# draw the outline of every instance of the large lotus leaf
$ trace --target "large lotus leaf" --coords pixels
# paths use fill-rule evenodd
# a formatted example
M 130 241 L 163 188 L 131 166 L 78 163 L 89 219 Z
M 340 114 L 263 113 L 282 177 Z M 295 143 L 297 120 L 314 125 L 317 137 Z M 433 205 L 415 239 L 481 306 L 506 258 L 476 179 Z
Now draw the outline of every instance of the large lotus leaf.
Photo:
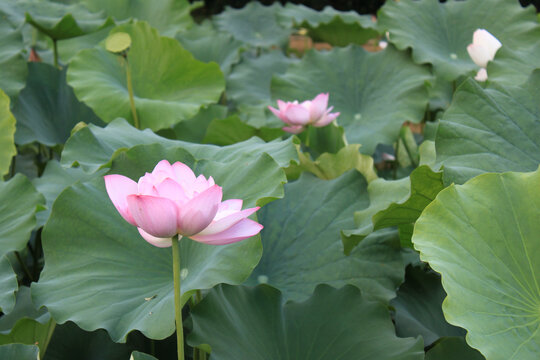
M 140 131 L 129 125 L 122 119 L 118 119 L 110 124 L 105 128 L 90 125 L 75 133 L 67 142 L 62 155 L 62 164 L 70 166 L 74 163 L 79 164 L 85 171 L 93 172 L 107 164 L 116 151 L 140 144 L 150 144 L 157 143 L 174 147 L 181 146 L 194 155 L 197 159 L 207 159 L 217 161 L 226 161 L 240 158 L 247 159 L 259 156 L 263 153 L 268 153 L 282 167 L 286 167 L 292 162 L 298 159 L 292 137 L 286 140 L 278 140 L 268 143 L 256 138 L 229 146 L 223 147 L 185 142 L 166 139 L 159 136 L 148 130 Z
M 0 23 L 0 32 L 2 35 L 0 38 L 0 89 L 4 91 L 11 96 L 16 95 L 24 86 L 25 80 L 27 76 L 27 71 L 26 60 L 24 54 L 24 47 L 23 40 L 20 29 L 16 30 L 12 28 L 8 22 L 3 19 L 4 16 L 0 8 L 0 17 L 2 20 Z
M 83 3 L 90 9 L 94 11 L 105 11 L 106 14 L 113 17 L 117 20 L 125 20 L 131 18 L 146 21 L 163 35 L 173 37 L 180 31 L 187 29 L 194 24 L 190 11 L 197 5 L 192 5 L 186 0 L 154 0 L 150 1 L 130 0 L 83 0 Z
M 74 126 L 80 122 L 91 123 L 102 125 L 103 123 L 88 106 L 78 101 L 72 89 L 66 82 L 66 70 L 59 70 L 48 64 L 33 62 L 28 64 L 29 70 L 29 76 L 26 86 L 20 93 L 13 112 L 17 120 L 17 130 L 15 137 L 16 144 L 26 144 L 36 141 L 48 146 L 53 146 L 64 143 L 69 137 Z
M 288 65 L 296 61 L 287 57 L 280 51 L 272 51 L 255 57 L 249 53 L 245 53 L 240 64 L 236 65 L 227 79 L 227 98 L 233 102 L 245 119 L 248 124 L 258 127 L 266 126 L 279 127 L 283 126 L 282 121 L 266 110 L 268 105 L 272 105 L 276 107 L 272 102 L 270 90 L 271 81 L 273 75 L 284 73 L 287 69 Z
M 9 344 L 5 345 L 0 345 L 0 358 L 5 359 L 30 360 L 36 360 L 38 357 L 39 350 L 37 346 L 33 345 L 15 344 Z
M 0 179 L 9 172 L 12 159 L 17 153 L 14 140 L 16 120 L 10 110 L 10 98 L 0 88 Z
M 468 346 L 464 337 L 445 337 L 435 344 L 426 354 L 425 360 L 485 360 L 485 358 L 476 350 Z
M 360 15 L 356 12 L 352 11 L 345 12 L 336 10 L 330 6 L 326 6 L 322 11 L 317 11 L 302 5 L 287 3 L 283 10 L 278 13 L 281 22 L 285 24 L 290 20 L 296 25 L 308 29 L 310 37 L 315 41 L 326 42 L 336 46 L 345 46 L 351 43 L 360 44 L 364 44 L 370 39 L 380 35 L 376 29 L 376 24 L 370 15 Z
M 523 171 L 534 171 L 540 162 L 540 104 L 537 95 L 540 90 L 540 70 L 536 70 L 531 76 L 528 82 L 521 87 L 509 86 L 504 87 L 493 84 L 484 89 L 472 79 L 466 80 L 455 94 L 453 102 L 440 121 L 435 141 L 437 162 L 444 167 L 445 182 L 462 183 L 471 178 L 484 172 Z
M 483 174 L 472 179 L 463 185 L 453 185 L 441 191 L 437 197 L 424 211 L 416 223 L 412 240 L 423 261 L 428 262 L 433 269 L 442 274 L 442 284 L 448 295 L 443 304 L 443 311 L 448 322 L 468 330 L 467 342 L 490 360 L 536 359 L 540 350 L 540 287 L 537 279 L 540 275 L 540 245 L 538 241 L 540 208 L 540 168 L 536 172 L 526 173 Z
M 17 277 L 6 255 L 0 258 L 0 309 L 3 313 L 7 313 L 11 312 L 15 305 L 15 292 L 17 291 L 18 287 Z
M 193 331 L 187 339 L 191 345 L 209 344 L 212 349 L 211 358 L 217 360 L 301 360 L 305 359 L 334 360 L 354 359 L 359 360 L 373 359 L 375 353 L 378 360 L 403 360 L 424 359 L 422 340 L 397 338 L 386 307 L 380 303 L 367 300 L 354 286 L 347 286 L 337 290 L 327 285 L 319 285 L 311 297 L 302 303 L 284 302 L 280 291 L 264 284 L 254 288 L 220 285 L 211 291 L 191 313 L 193 321 Z
M 43 226 L 46 222 L 48 220 L 53 203 L 61 192 L 67 187 L 78 181 L 85 181 L 95 177 L 102 176 L 105 171 L 99 171 L 95 173 L 89 174 L 85 172 L 80 168 L 69 168 L 63 167 L 57 160 L 52 160 L 48 162 L 42 175 L 38 178 L 33 179 L 32 182 L 36 189 L 44 196 L 46 201 L 44 210 L 36 213 L 37 227 Z
M 339 287 L 349 283 L 360 287 L 366 296 L 387 301 L 395 296 L 395 289 L 403 280 L 403 268 L 398 243 L 393 231 L 364 241 L 350 256 L 344 256 L 340 239 L 340 230 L 353 225 L 352 211 L 356 208 L 367 205 L 366 181 L 357 171 L 351 171 L 334 180 L 322 180 L 308 173 L 304 173 L 298 180 L 285 186 L 285 197 L 270 204 L 258 211 L 258 218 L 265 227 L 261 233 L 264 250 L 263 257 L 249 279 L 248 284 L 267 283 L 280 289 L 285 299 L 303 300 L 310 296 L 317 284 L 324 283 Z
M 38 345 L 42 353 L 50 338 L 55 324 L 46 310 L 47 309 L 36 310 L 31 300 L 30 288 L 22 286 L 17 294 L 17 302 L 15 307 L 11 313 L 0 318 L 0 344 L 19 343 L 30 345 Z
M 274 4 L 270 6 L 264 6 L 257 2 L 251 2 L 241 9 L 235 9 L 231 7 L 227 7 L 221 14 L 215 16 L 213 20 L 219 30 L 225 32 L 229 33 L 236 39 L 240 41 L 256 47 L 269 47 L 277 45 L 281 46 L 288 42 L 288 38 L 292 30 L 282 26 L 278 23 L 277 13 L 282 10 L 281 4 Z
M 85 7 L 79 4 L 67 5 L 59 3 L 44 1 L 23 0 L 16 3 L 16 7 L 26 13 L 26 21 L 35 27 L 40 31 L 55 40 L 61 40 L 81 36 L 98 30 L 114 23 L 111 18 L 105 19 L 104 13 L 92 13 Z
M 371 155 L 378 143 L 390 144 L 397 140 L 402 123 L 406 121 L 418 122 L 422 119 L 428 99 L 424 82 L 430 79 L 429 69 L 414 64 L 406 53 L 397 51 L 391 45 L 379 53 L 370 53 L 358 46 L 354 45 L 345 48 L 338 48 L 325 52 L 309 51 L 300 62 L 290 65 L 286 73 L 273 77 L 271 88 L 273 99 L 281 99 L 286 101 L 311 99 L 321 92 L 330 93 L 329 104 L 334 106 L 334 110 L 340 112 L 337 122 L 345 128 L 345 133 L 349 142 L 362 144 L 361 152 Z
M 517 50 L 533 49 L 532 44 L 536 44 L 540 35 L 540 27 L 537 22 L 535 9 L 531 6 L 527 9 L 523 9 L 518 2 L 502 0 L 478 1 L 461 1 L 451 0 L 441 4 L 438 0 L 404 1 L 389 1 L 381 8 L 378 19 L 381 29 L 388 30 L 390 35 L 390 41 L 396 45 L 399 49 L 412 48 L 413 58 L 417 63 L 432 63 L 436 73 L 451 81 L 461 75 L 476 73 L 478 67 L 470 58 L 466 49 L 472 41 L 472 35 L 475 30 L 480 28 L 488 31 L 500 40 L 504 47 L 512 51 Z M 519 62 L 527 64 L 535 64 L 537 59 L 532 52 L 526 52 Z
M 200 25 L 195 25 L 187 31 L 181 33 L 176 37 L 180 42 L 184 48 L 191 52 L 196 59 L 205 62 L 213 61 L 219 64 L 222 72 L 226 75 L 230 72 L 232 66 L 240 61 L 240 51 L 243 47 L 243 43 L 235 39 L 229 34 L 216 31 L 209 20 Z
M 224 77 L 216 63 L 205 64 L 197 60 L 175 40 L 160 36 L 157 31 L 143 21 L 119 26 L 113 29 L 111 33 L 122 32 L 128 33 L 132 40 L 128 56 L 129 66 L 131 70 L 135 105 L 142 129 L 148 127 L 155 130 L 167 127 L 193 116 L 198 112 L 200 107 L 217 101 L 224 89 Z M 90 106 L 103 121 L 109 122 L 118 117 L 123 117 L 133 122 L 126 80 L 126 63 L 121 56 L 108 52 L 103 46 L 80 51 L 72 60 L 67 73 L 68 83 L 73 87 L 78 98 Z
M 34 228 L 36 224 L 36 219 L 35 212 L 39 205 L 41 207 L 44 202 L 43 196 L 37 192 L 29 180 L 21 174 L 17 174 L 7 182 L 0 182 L 0 257 L 1 257 L 12 251 L 18 251 L 25 248 L 26 244 L 30 237 L 31 232 Z
M 466 332 L 462 329 L 448 324 L 444 318 L 441 306 L 446 294 L 442 288 L 439 276 L 431 271 L 423 269 L 419 267 L 408 267 L 405 276 L 405 281 L 400 287 L 395 298 L 389 303 L 395 308 L 395 318 L 396 334 L 401 337 L 415 337 L 419 335 L 423 337 L 425 346 L 428 346 L 440 338 L 446 336 L 464 336 Z
M 53 205 L 52 213 L 42 233 L 44 252 L 47 260 L 39 282 L 32 287 L 35 303 L 46 306 L 59 323 L 71 320 L 87 331 L 104 327 L 115 341 L 123 341 L 131 330 L 138 329 L 150 338 L 163 339 L 174 332 L 172 268 L 170 248 L 165 249 L 152 246 L 142 239 L 135 228 L 122 219 L 108 198 L 102 178 L 82 183 L 76 183 L 62 192 Z M 111 172 L 125 174 L 137 179 L 163 158 L 186 163 L 207 176 L 211 175 L 224 188 L 224 198 L 243 198 L 247 207 L 277 196 L 285 180 L 283 172 L 269 155 L 263 154 L 255 159 L 236 158 L 228 163 L 194 159 L 186 150 L 155 144 L 135 147 L 129 151 L 117 154 Z M 260 259 L 262 248 L 258 237 L 225 246 L 212 246 L 185 239 L 180 242 L 182 275 L 182 301 L 186 302 L 196 289 L 208 289 L 221 282 L 237 284 L 245 280 Z

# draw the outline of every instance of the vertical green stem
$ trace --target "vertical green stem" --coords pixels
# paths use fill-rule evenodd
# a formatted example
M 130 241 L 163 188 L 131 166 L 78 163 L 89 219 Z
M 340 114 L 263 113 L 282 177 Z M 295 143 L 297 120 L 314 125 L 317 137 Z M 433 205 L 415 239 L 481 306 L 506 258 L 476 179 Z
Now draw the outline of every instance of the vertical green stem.
M 174 236 L 172 240 L 173 264 L 174 291 L 175 303 L 175 316 L 176 324 L 177 344 L 178 360 L 184 360 L 184 341 L 183 337 L 182 314 L 180 278 L 180 264 L 179 241 L 179 236 Z
M 54 65 L 57 69 L 59 67 L 58 64 L 58 55 L 57 40 L 55 39 L 53 39 L 53 47 L 54 61 Z
M 135 106 L 134 98 L 133 94 L 132 79 L 130 65 L 126 55 L 125 59 L 126 65 L 126 72 L 127 84 L 129 95 L 131 110 L 134 121 L 134 126 L 138 129 L 140 129 L 140 126 Z
M 54 332 L 56 325 L 56 323 L 52 318 L 49 323 L 48 334 L 47 332 L 47 337 L 43 343 L 41 347 L 41 351 L 40 358 L 44 358 L 45 354 L 46 351 L 51 339 Z

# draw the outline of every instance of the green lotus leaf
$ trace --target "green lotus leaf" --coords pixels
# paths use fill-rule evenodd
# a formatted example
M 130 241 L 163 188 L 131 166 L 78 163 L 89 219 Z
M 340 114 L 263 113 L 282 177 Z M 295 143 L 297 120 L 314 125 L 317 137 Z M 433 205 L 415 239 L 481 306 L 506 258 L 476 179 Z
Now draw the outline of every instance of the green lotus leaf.
M 292 138 L 282 141 L 278 140 L 268 143 L 256 138 L 226 147 L 191 143 L 166 139 L 159 136 L 148 130 L 142 131 L 136 129 L 128 124 L 122 119 L 118 119 L 110 124 L 105 128 L 90 125 L 75 133 L 67 142 L 62 155 L 61 164 L 69 166 L 76 163 L 87 172 L 93 172 L 108 164 L 115 151 L 132 147 L 133 145 L 159 143 L 163 145 L 183 147 L 197 158 L 218 161 L 226 161 L 239 158 L 247 159 L 259 156 L 263 153 L 267 153 L 282 167 L 286 167 L 292 162 L 298 159 Z
M 102 178 L 76 183 L 63 191 L 54 203 L 51 215 L 42 233 L 44 252 L 47 260 L 39 281 L 31 287 L 35 304 L 46 306 L 58 322 L 72 321 L 86 331 L 105 328 L 114 341 L 125 341 L 127 334 L 136 328 L 151 339 L 162 339 L 174 333 L 172 266 L 171 249 L 154 247 L 142 239 L 135 228 L 122 219 L 107 196 Z M 264 203 L 280 195 L 285 177 L 278 164 L 267 154 L 249 158 L 238 157 L 218 162 L 195 158 L 181 147 L 172 148 L 161 144 L 135 146 L 130 150 L 117 153 L 113 161 L 111 172 L 130 176 L 135 179 L 154 167 L 157 162 L 165 158 L 171 161 L 181 161 L 194 167 L 195 171 L 213 177 L 224 190 L 224 199 L 242 198 L 246 207 Z M 208 289 L 219 283 L 239 284 L 246 279 L 260 259 L 262 247 L 258 236 L 241 242 L 223 246 L 206 245 L 186 238 L 180 242 L 182 274 L 182 303 L 186 302 L 196 289 Z
M 394 231 L 377 234 L 366 240 L 349 256 L 344 256 L 340 238 L 340 230 L 353 225 L 352 210 L 360 206 L 367 205 L 366 181 L 357 171 L 351 171 L 336 179 L 328 181 L 322 180 L 308 173 L 304 173 L 299 180 L 285 185 L 285 197 L 266 206 L 258 211 L 258 218 L 265 227 L 261 233 L 264 250 L 263 257 L 251 275 L 248 284 L 267 283 L 280 289 L 285 299 L 304 300 L 312 293 L 317 284 L 326 283 L 338 287 L 349 283 L 358 286 L 366 297 L 387 301 L 395 296 L 395 290 L 403 279 L 403 267 L 397 239 Z
M 0 179 L 9 172 L 12 159 L 17 153 L 14 140 L 16 120 L 10 110 L 10 99 L 0 88 Z
M 9 344 L 5 345 L 0 345 L 0 358 L 5 359 L 30 360 L 36 360 L 38 357 L 39 350 L 37 346 L 33 345 L 15 344 Z
M 97 31 L 114 23 L 111 18 L 105 18 L 102 13 L 92 13 L 85 7 L 79 4 L 67 5 L 54 2 L 25 0 L 16 2 L 16 7 L 25 12 L 26 21 L 43 33 L 55 40 L 59 40 L 77 37 Z
M 18 288 L 18 284 L 17 277 L 6 255 L 0 257 L 0 310 L 4 313 L 10 313 L 14 307 L 16 302 L 15 293 Z
M 352 11 L 338 11 L 330 6 L 326 6 L 322 11 L 317 11 L 306 6 L 287 3 L 282 11 L 278 13 L 282 23 L 286 23 L 291 20 L 295 25 L 307 29 L 310 37 L 315 41 L 326 42 L 336 46 L 345 46 L 352 43 L 359 44 L 364 44 L 370 39 L 377 37 L 379 34 L 376 28 L 376 23 L 372 20 L 370 15 L 360 15 L 356 12 Z
M 132 40 L 132 45 L 127 56 L 127 63 L 121 56 L 110 53 L 102 46 L 81 51 L 72 59 L 67 75 L 68 84 L 73 87 L 78 98 L 92 108 L 103 121 L 110 122 L 119 116 L 133 122 L 126 79 L 126 65 L 131 68 L 135 107 L 142 127 L 156 130 L 168 127 L 193 116 L 198 112 L 200 107 L 217 101 L 224 89 L 224 78 L 217 64 L 205 64 L 197 60 L 174 39 L 159 36 L 157 31 L 143 21 L 119 26 L 113 29 L 112 33 L 123 32 L 129 34 Z
M 443 304 L 443 311 L 448 322 L 468 330 L 467 342 L 490 360 L 535 359 L 540 349 L 540 287 L 537 279 L 540 275 L 540 255 L 538 237 L 540 226 L 538 219 L 540 204 L 540 169 L 531 173 L 482 174 L 461 185 L 452 185 L 440 192 L 436 199 L 426 208 L 416 223 L 412 240 L 422 260 L 428 262 L 432 269 L 442 274 L 442 285 L 448 295 Z
M 226 75 L 230 72 L 232 66 L 240 61 L 240 52 L 243 47 L 243 43 L 235 39 L 230 35 L 226 33 L 218 32 L 212 25 L 211 21 L 207 21 L 202 24 L 193 26 L 187 31 L 181 33 L 176 37 L 184 48 L 191 52 L 196 59 L 203 62 L 215 62 L 219 64 L 222 72 Z
M 350 254 L 353 248 L 357 245 L 367 236 L 373 232 L 374 225 L 373 220 L 373 216 L 379 212 L 389 207 L 392 203 L 405 202 L 410 192 L 410 180 L 406 178 L 391 181 L 380 178 L 369 183 L 367 189 L 369 196 L 368 201 L 361 206 L 357 206 L 353 209 L 362 209 L 358 210 L 354 213 L 354 223 L 355 229 L 351 229 L 343 228 L 342 234 L 342 238 L 345 254 Z
M 373 157 L 359 153 L 360 144 L 352 144 L 344 147 L 334 154 L 326 152 L 320 155 L 316 160 L 312 160 L 307 154 L 299 153 L 300 162 L 300 166 L 304 169 L 311 172 L 320 178 L 328 180 L 336 178 L 345 172 L 352 169 L 356 169 L 365 177 L 368 182 L 378 179 L 373 167 Z
M 83 182 L 90 179 L 104 175 L 104 171 L 99 171 L 95 173 L 89 174 L 85 172 L 80 168 L 71 168 L 63 167 L 57 160 L 52 160 L 48 162 L 42 175 L 38 178 L 33 179 L 32 182 L 36 189 L 44 196 L 46 201 L 45 206 L 45 210 L 36 213 L 37 227 L 43 226 L 46 222 L 48 220 L 53 203 L 61 192 L 67 187 L 78 181 Z
M 424 82 L 430 79 L 429 69 L 413 64 L 406 53 L 397 51 L 391 46 L 378 53 L 370 53 L 358 46 L 353 45 L 346 48 L 337 48 L 324 52 L 309 51 L 300 62 L 290 65 L 285 74 L 273 76 L 271 88 L 272 98 L 287 101 L 312 99 L 319 93 L 330 93 L 329 104 L 334 106 L 334 110 L 342 113 L 337 119 L 338 124 L 344 127 L 346 136 L 349 142 L 362 144 L 361 152 L 371 155 L 378 143 L 392 144 L 397 139 L 403 121 L 419 122 L 422 118 L 428 101 Z
M 20 93 L 13 110 L 13 114 L 17 120 L 17 130 L 15 136 L 16 144 L 26 144 L 36 141 L 48 146 L 53 146 L 64 143 L 68 139 L 73 128 L 78 122 L 93 123 L 99 125 L 105 124 L 86 105 L 78 101 L 72 89 L 66 82 L 66 70 L 59 70 L 50 65 L 34 62 L 29 64 L 29 76 L 26 86 Z
M 537 37 L 540 35 L 540 31 L 535 31 L 535 39 L 531 38 L 529 43 L 520 43 L 518 48 L 501 47 L 497 52 L 496 59 L 488 64 L 487 70 L 489 75 L 489 80 L 510 85 L 520 84 L 526 82 L 529 76 L 539 66 L 533 59 L 540 57 L 540 42 L 536 41 Z
M 412 234 L 408 226 L 416 221 L 425 207 L 429 204 L 444 187 L 442 179 L 443 172 L 433 172 L 428 166 L 424 165 L 417 168 L 411 173 L 410 177 L 394 181 L 380 180 L 375 181 L 368 186 L 370 204 L 368 208 L 355 212 L 355 221 L 357 229 L 344 231 L 343 242 L 346 253 L 355 246 L 368 234 L 379 229 L 397 226 L 400 228 L 400 238 L 402 246 L 412 247 L 410 240 Z
M 235 9 L 231 7 L 226 7 L 225 11 L 213 17 L 213 20 L 218 30 L 229 33 L 237 40 L 255 47 L 262 47 L 281 46 L 287 44 L 289 36 L 292 30 L 280 25 L 276 14 L 284 8 L 279 4 L 274 4 L 270 6 L 265 6 L 257 2 L 250 2 L 241 9 Z
M 268 105 L 277 106 L 272 102 L 270 88 L 272 76 L 276 74 L 281 74 L 285 72 L 289 64 L 296 62 L 294 59 L 286 57 L 281 51 L 271 51 L 256 57 L 247 52 L 243 55 L 241 63 L 235 66 L 227 79 L 227 98 L 235 105 L 244 121 L 250 125 L 257 127 L 283 127 L 282 121 L 266 110 Z
M 2 35 L 0 38 L 0 89 L 11 96 L 16 95 L 24 86 L 27 75 L 27 70 L 25 54 L 23 40 L 20 29 L 14 29 L 8 21 L 0 21 L 0 32 Z M 0 9 L 0 18 L 4 17 L 1 7 Z M 0 98 L 4 96 L 0 95 Z
M 444 166 L 444 179 L 446 183 L 461 183 L 483 172 L 534 171 L 540 162 L 540 106 L 536 96 L 540 88 L 540 70 L 536 70 L 531 76 L 528 82 L 519 87 L 490 84 L 485 90 L 472 79 L 466 80 L 455 93 L 453 102 L 440 121 L 435 141 L 436 148 L 437 164 Z
M 116 25 L 110 25 L 95 32 L 85 35 L 74 38 L 62 40 L 57 43 L 58 53 L 59 59 L 65 64 L 70 63 L 72 59 L 76 56 L 79 51 L 95 47 L 101 42 L 106 39 L 110 32 Z
M 15 307 L 12 312 L 0 318 L 0 344 L 19 343 L 30 345 L 38 345 L 43 356 L 44 348 L 47 344 L 54 329 L 54 322 L 50 317 L 46 309 L 36 310 L 31 300 L 30 288 L 24 286 L 19 289 L 17 296 L 17 302 Z
M 215 119 L 222 119 L 226 118 L 228 110 L 226 106 L 214 104 L 207 106 L 200 109 L 199 113 L 192 118 L 181 122 L 177 124 L 173 127 L 176 139 L 196 143 L 202 143 L 206 133 L 206 130 L 210 123 Z
M 466 332 L 462 329 L 451 325 L 446 322 L 441 307 L 444 298 L 446 294 L 442 288 L 439 275 L 419 267 L 408 267 L 405 276 L 405 281 L 400 287 L 397 293 L 397 297 L 392 300 L 390 304 L 395 310 L 395 314 L 394 319 L 396 327 L 396 334 L 400 337 L 414 337 L 420 335 L 423 337 L 425 346 L 429 346 L 441 337 L 450 336 L 464 336 Z
M 436 0 L 423 0 L 419 1 L 404 0 L 400 1 L 387 1 L 380 11 L 378 19 L 381 30 L 389 30 L 390 40 L 400 49 L 412 48 L 414 62 L 433 64 L 435 72 L 448 80 L 455 80 L 459 75 L 475 74 L 479 69 L 470 58 L 466 48 L 472 41 L 473 32 L 477 29 L 485 29 L 501 41 L 503 47 L 513 51 L 523 51 L 519 62 L 525 64 L 525 68 L 535 67 L 537 56 L 531 51 L 538 42 L 540 31 L 534 7 L 523 9 L 519 3 L 502 0 L 483 1 L 481 5 L 476 1 L 459 1 L 453 0 L 442 3 Z M 510 73 L 516 69 L 509 69 Z M 478 16 L 480 11 L 483 16 Z
M 247 140 L 254 136 L 256 136 L 266 141 L 270 141 L 279 138 L 283 135 L 283 131 L 281 129 L 271 128 L 262 128 L 258 129 L 245 123 L 236 115 L 233 115 L 224 119 L 215 119 L 208 125 L 206 133 L 203 140 L 204 143 L 209 143 L 223 146 L 230 145 Z
M 267 285 L 261 285 L 254 288 L 222 285 L 218 285 L 192 310 L 193 331 L 188 338 L 188 343 L 194 346 L 208 344 L 212 349 L 211 358 L 218 360 L 246 359 L 255 360 L 301 360 L 306 359 L 335 360 L 354 359 L 361 360 L 373 359 L 374 353 L 379 360 L 409 360 L 424 359 L 422 340 L 396 338 L 387 308 L 381 303 L 368 301 L 354 286 L 346 286 L 338 290 L 326 285 L 319 285 L 309 299 L 300 303 L 289 302 L 285 304 L 281 292 Z
M 148 22 L 153 27 L 157 29 L 162 35 L 173 37 L 179 32 L 190 28 L 194 23 L 189 12 L 198 5 L 191 4 L 186 0 L 154 0 L 150 1 L 126 0 L 83 0 L 82 2 L 90 9 L 94 11 L 102 11 L 120 21 L 130 19 L 130 18 Z
M 468 346 L 464 337 L 444 337 L 426 352 L 425 360 L 485 360 L 485 358 L 476 350 Z
M 36 224 L 36 209 L 44 203 L 44 199 L 42 195 L 38 193 L 29 180 L 21 174 L 17 174 L 7 182 L 0 182 L 0 258 L 12 251 L 19 251 L 25 247 Z

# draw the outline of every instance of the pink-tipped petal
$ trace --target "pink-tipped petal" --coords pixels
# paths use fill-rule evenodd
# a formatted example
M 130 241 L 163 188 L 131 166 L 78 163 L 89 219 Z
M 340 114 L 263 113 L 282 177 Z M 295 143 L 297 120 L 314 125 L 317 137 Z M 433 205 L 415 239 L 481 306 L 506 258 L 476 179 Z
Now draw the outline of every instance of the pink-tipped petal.
M 213 221 L 210 225 L 196 235 L 207 235 L 219 233 L 224 231 L 231 227 L 240 221 L 246 218 L 261 208 L 259 207 L 255 207 L 253 208 L 247 209 L 237 212 L 235 212 L 216 221 Z
M 141 228 L 146 232 L 153 236 L 161 238 L 166 238 L 171 237 L 177 233 L 176 221 L 178 213 L 176 204 L 171 200 L 159 197 L 142 195 L 129 195 L 127 198 L 128 207 L 137 226 Z
M 186 195 L 183 188 L 175 180 L 168 178 L 162 182 L 155 187 L 157 193 L 159 197 L 166 198 L 170 199 L 180 204 L 186 203 L 190 199 Z
M 177 221 L 178 232 L 182 235 L 190 236 L 201 231 L 211 223 L 217 213 L 222 197 L 222 189 L 219 185 L 214 185 L 193 198 L 182 206 L 179 210 Z
M 189 166 L 186 165 L 180 162 L 175 162 L 172 166 L 173 171 L 174 175 L 174 179 L 181 185 L 184 190 L 184 192 L 190 199 L 193 195 L 193 184 L 197 178 Z
M 138 228 L 138 230 L 141 236 L 148 242 L 152 245 L 156 246 L 157 247 L 164 248 L 172 246 L 172 239 L 170 238 L 161 238 L 153 236 L 149 234 L 140 228 Z
M 159 196 L 156 189 L 155 186 L 158 182 L 155 176 L 151 173 L 146 173 L 145 175 L 140 178 L 139 177 L 138 186 L 138 194 L 143 195 Z
M 315 97 L 311 103 L 310 112 L 311 118 L 314 122 L 322 118 L 327 110 L 329 94 L 327 93 L 321 93 Z
M 208 244 L 213 245 L 223 245 L 232 243 L 237 242 L 256 235 L 262 230 L 263 226 L 255 221 L 248 219 L 243 219 L 231 227 L 224 231 L 219 233 L 208 235 L 198 235 L 191 236 L 192 239 L 199 242 Z
M 128 196 L 137 193 L 138 189 L 137 183 L 130 179 L 124 176 L 114 174 L 116 175 L 108 175 L 104 176 L 104 179 L 107 193 L 113 204 L 122 217 L 130 224 L 136 226 L 136 223 L 132 215 L 129 210 L 127 199 Z
M 281 111 L 272 107 L 273 106 L 268 106 L 268 108 L 274 115 L 282 120 L 283 120 L 283 117 Z
M 341 114 L 338 112 L 336 113 L 326 114 L 321 120 L 313 124 L 313 126 L 317 127 L 321 127 L 325 126 L 329 124 Z
M 193 184 L 193 190 L 197 193 L 201 193 L 213 185 L 210 185 L 208 181 L 204 175 L 199 175 Z
M 279 111 L 283 111 L 292 103 L 288 102 L 285 102 L 281 100 L 277 100 L 278 107 Z
M 295 126 L 283 127 L 282 130 L 292 134 L 296 134 L 300 133 L 304 130 L 304 126 L 298 125 L 299 126 Z
M 243 200 L 241 199 L 230 199 L 222 202 L 219 206 L 218 213 L 216 216 L 215 220 L 216 220 L 220 219 L 218 217 L 220 213 L 234 211 L 240 211 L 243 205 Z
M 284 113 L 285 117 L 284 122 L 290 125 L 305 125 L 309 123 L 310 119 L 310 112 L 304 107 L 300 105 L 293 104 L 288 106 L 288 107 Z

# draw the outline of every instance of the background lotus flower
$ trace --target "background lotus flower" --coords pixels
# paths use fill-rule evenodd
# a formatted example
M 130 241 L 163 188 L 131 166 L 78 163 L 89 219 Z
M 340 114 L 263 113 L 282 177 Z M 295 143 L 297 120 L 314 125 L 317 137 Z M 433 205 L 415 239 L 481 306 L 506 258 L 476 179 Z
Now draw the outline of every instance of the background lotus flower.
M 169 247 L 172 243 L 171 238 L 176 235 L 187 236 L 194 240 L 207 244 L 220 245 L 236 242 L 258 234 L 263 226 L 247 218 L 260 208 L 258 207 L 241 210 L 243 202 L 240 198 L 222 201 L 222 188 L 215 183 L 212 177 L 206 178 L 202 175 L 196 177 L 192 170 L 180 161 L 172 165 L 166 160 L 161 160 L 151 173 L 147 173 L 136 182 L 122 175 L 108 175 L 104 177 L 108 195 L 121 216 L 128 222 L 137 227 L 142 237 L 151 244 L 160 247 Z
M 340 112 L 330 113 L 334 106 L 327 108 L 328 105 L 329 93 L 321 93 L 312 100 L 307 100 L 299 104 L 298 101 L 289 102 L 285 102 L 281 100 L 277 100 L 278 110 L 270 106 L 268 108 L 278 117 L 284 122 L 290 126 L 283 127 L 284 131 L 295 134 L 302 132 L 307 125 L 312 125 L 316 127 L 322 127 L 330 124 L 333 120 L 339 116 Z
M 487 80 L 487 73 L 486 68 L 488 62 L 493 60 L 496 53 L 502 45 L 500 41 L 485 29 L 477 29 L 473 35 L 473 43 L 468 45 L 467 50 L 471 58 L 475 63 L 477 65 L 481 67 L 475 78 L 476 80 L 481 81 Z

